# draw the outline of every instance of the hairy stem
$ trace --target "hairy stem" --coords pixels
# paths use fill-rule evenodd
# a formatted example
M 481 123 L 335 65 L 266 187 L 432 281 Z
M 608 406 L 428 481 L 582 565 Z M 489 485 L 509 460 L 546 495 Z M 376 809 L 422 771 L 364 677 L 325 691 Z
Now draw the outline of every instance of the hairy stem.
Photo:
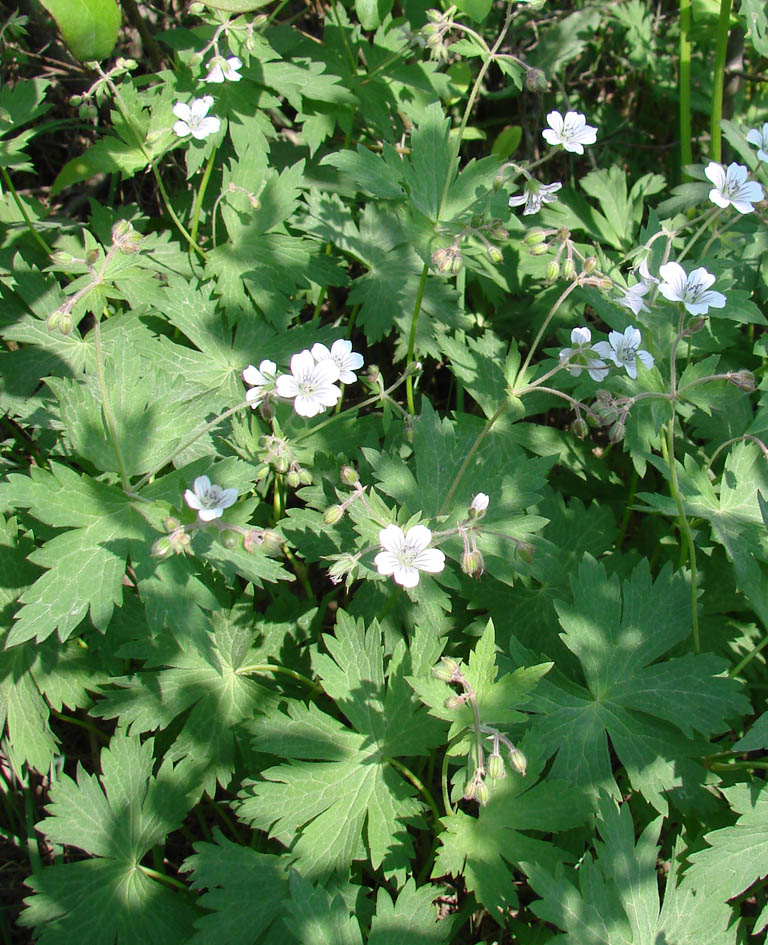
M 722 117 L 723 96 L 725 73 L 725 64 L 729 34 L 729 26 L 732 4 L 732 0 L 721 0 L 717 29 L 710 120 L 710 156 L 714 161 L 721 162 L 722 147 L 720 122 Z

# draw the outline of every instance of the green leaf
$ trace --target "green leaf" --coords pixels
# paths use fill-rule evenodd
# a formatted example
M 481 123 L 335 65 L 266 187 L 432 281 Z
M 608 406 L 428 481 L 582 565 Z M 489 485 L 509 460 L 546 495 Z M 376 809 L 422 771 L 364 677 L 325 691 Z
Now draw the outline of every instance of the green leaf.
M 393 0 L 355 0 L 355 10 L 362 26 L 366 30 L 374 30 L 378 28 L 386 15 L 391 11 L 393 4 Z
M 111 54 L 116 42 L 121 23 L 121 12 L 115 0 L 40 0 L 40 2 L 56 21 L 65 42 L 74 56 L 83 62 L 106 59 Z
M 319 163 L 334 166 L 347 177 L 350 185 L 358 192 L 385 199 L 401 200 L 405 195 L 401 182 L 401 175 L 397 174 L 394 166 L 358 143 L 355 151 L 343 150 L 326 155 Z
M 221 10 L 228 13 L 239 14 L 247 13 L 259 9 L 263 6 L 267 5 L 271 0 L 200 0 L 204 5 L 217 10 Z
M 431 221 L 436 221 L 440 212 L 442 197 L 446 187 L 453 160 L 453 147 L 449 140 L 449 121 L 445 116 L 441 103 L 436 101 L 426 109 L 422 120 L 412 134 L 410 161 L 403 165 L 405 179 L 409 189 L 412 204 Z
M 192 871 L 191 885 L 193 889 L 206 889 L 197 902 L 208 912 L 195 920 L 195 933 L 188 945 L 207 945 L 215 941 L 235 945 L 252 945 L 257 941 L 266 945 L 278 945 L 285 940 L 285 929 L 281 921 L 289 903 L 288 879 L 284 857 L 256 852 L 253 848 L 233 843 L 215 829 L 213 843 L 201 842 L 194 845 L 195 854 L 187 858 L 183 865 L 183 872 Z
M 296 871 L 292 871 L 290 877 L 290 890 L 291 894 L 290 915 L 286 919 L 286 925 L 290 928 L 298 942 L 316 945 L 364 945 L 358 923 L 339 895 L 334 897 L 321 887 L 313 885 L 299 875 Z
M 190 805 L 183 783 L 167 761 L 153 777 L 153 741 L 117 733 L 101 754 L 101 779 L 78 768 L 77 782 L 63 774 L 50 788 L 49 816 L 37 826 L 52 842 L 73 845 L 99 858 L 47 867 L 28 881 L 34 893 L 21 917 L 21 924 L 37 928 L 37 941 L 49 945 L 75 940 L 86 945 L 134 945 L 138 941 L 153 945 L 183 945 L 191 931 L 192 911 L 184 900 L 165 886 L 149 878 L 139 865 L 145 854 L 171 831 L 179 827 Z
M 763 5 L 760 0 L 742 0 L 739 6 L 738 15 L 743 18 L 746 24 L 750 40 L 755 51 L 762 56 L 768 56 L 768 16 Z
M 534 888 L 543 898 L 531 904 L 531 909 L 544 920 L 566 932 L 556 940 L 566 945 L 657 945 L 665 941 L 677 945 L 734 945 L 735 937 L 728 927 L 732 911 L 724 904 L 694 888 L 688 873 L 681 883 L 677 882 L 678 847 L 670 860 L 663 903 L 659 902 L 657 863 L 659 852 L 657 843 L 663 818 L 657 818 L 647 826 L 635 844 L 632 815 L 628 803 L 617 809 L 615 802 L 604 796 L 600 799 L 599 841 L 595 844 L 596 856 L 585 855 L 577 870 L 557 869 L 554 874 L 533 860 L 523 865 Z
M 314 664 L 322 686 L 351 725 L 344 724 L 313 706 L 290 701 L 286 712 L 273 711 L 251 723 L 255 749 L 285 758 L 288 763 L 262 771 L 263 781 L 248 781 L 238 815 L 268 832 L 291 850 L 291 858 L 307 878 L 346 870 L 353 861 L 369 857 L 374 869 L 382 867 L 387 874 L 405 868 L 413 854 L 412 842 L 404 826 L 415 821 L 420 810 L 411 784 L 403 779 L 388 759 L 425 753 L 440 740 L 440 727 L 418 706 L 405 680 L 418 653 L 428 652 L 422 660 L 431 666 L 439 654 L 440 644 L 427 632 L 417 634 L 408 652 L 402 639 L 395 645 L 385 672 L 382 633 L 375 622 L 367 629 L 340 610 L 334 634 L 323 637 L 330 655 L 319 655 Z
M 627 582 L 608 577 L 602 565 L 586 556 L 572 581 L 572 602 L 557 605 L 565 646 L 578 658 L 585 683 L 581 685 L 553 672 L 539 683 L 527 707 L 540 715 L 533 723 L 530 736 L 547 756 L 556 755 L 551 771 L 552 776 L 619 796 L 611 769 L 608 741 L 624 766 L 632 784 L 661 813 L 668 808 L 663 793 L 677 783 L 688 759 L 708 749 L 694 738 L 694 730 L 710 736 L 728 729 L 728 717 L 748 710 L 737 681 L 723 677 L 724 661 L 710 653 L 657 660 L 690 634 L 690 595 L 685 578 L 667 566 L 653 582 L 646 561 L 637 566 Z M 523 661 L 530 661 L 530 654 L 522 652 L 513 637 L 509 649 Z
M 456 6 L 464 13 L 465 13 L 478 23 L 482 22 L 486 17 L 490 11 L 492 4 L 492 0 L 457 0 Z
M 238 742 L 246 736 L 244 725 L 259 712 L 275 705 L 275 696 L 240 670 L 254 662 L 252 611 L 248 604 L 228 612 L 218 612 L 210 618 L 208 645 L 190 646 L 187 640 L 178 641 L 168 633 L 164 636 L 153 654 L 153 664 L 163 668 L 143 670 L 130 678 L 112 679 L 117 688 L 107 691 L 91 713 L 102 718 L 118 718 L 121 724 L 138 733 L 167 728 L 178 717 L 187 712 L 184 726 L 167 751 L 167 757 L 193 773 L 195 782 L 213 797 L 217 784 L 228 785 L 234 768 Z M 145 648 L 139 642 L 135 655 L 140 656 Z
M 408 879 L 394 901 L 384 887 L 379 888 L 376 903 L 376 912 L 372 921 L 368 945 L 438 945 L 449 940 L 455 925 L 454 920 L 449 915 L 437 920 L 433 903 L 439 889 L 432 885 L 427 885 L 417 888 L 413 879 Z

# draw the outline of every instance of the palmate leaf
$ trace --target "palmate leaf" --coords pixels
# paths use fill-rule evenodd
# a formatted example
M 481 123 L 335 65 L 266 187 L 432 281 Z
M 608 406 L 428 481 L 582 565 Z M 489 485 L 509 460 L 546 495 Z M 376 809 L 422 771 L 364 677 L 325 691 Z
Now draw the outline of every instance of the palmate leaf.
M 710 847 L 690 856 L 692 864 L 684 878 L 696 892 L 698 897 L 722 905 L 728 900 L 739 895 L 768 873 L 768 790 L 750 784 L 739 784 L 722 790 L 732 809 L 741 815 L 732 826 L 713 831 L 704 836 Z M 751 930 L 751 935 L 758 935 L 768 924 L 768 908 L 762 896 L 763 907 Z
M 663 902 L 660 906 L 657 871 L 658 840 L 663 818 L 651 821 L 635 844 L 632 815 L 626 803 L 619 810 L 613 800 L 604 796 L 600 800 L 600 818 L 598 828 L 601 840 L 596 843 L 596 856 L 585 855 L 576 871 L 559 867 L 553 874 L 533 860 L 523 865 L 534 888 L 543 898 L 531 904 L 532 912 L 565 931 L 553 941 L 568 945 L 732 945 L 737 941 L 736 929 L 727 930 L 732 913 L 724 903 L 694 888 L 687 874 L 678 885 L 676 863 L 679 848 L 671 859 Z
M 584 683 L 576 683 L 554 672 L 540 682 L 527 707 L 539 715 L 532 724 L 531 736 L 547 756 L 556 755 L 550 775 L 597 790 L 601 788 L 618 797 L 609 754 L 609 740 L 633 784 L 656 809 L 665 814 L 668 804 L 662 793 L 692 774 L 689 759 L 707 751 L 707 743 L 693 737 L 695 731 L 707 736 L 726 730 L 728 717 L 745 713 L 750 709 L 737 681 L 720 676 L 726 662 L 712 654 L 691 655 L 657 661 L 690 633 L 690 595 L 685 578 L 667 566 L 653 582 L 647 562 L 639 564 L 621 588 L 617 578 L 609 578 L 602 565 L 586 555 L 572 583 L 573 602 L 558 604 L 563 642 L 580 662 Z M 525 663 L 532 659 L 511 637 L 510 652 Z M 700 784 L 702 771 L 693 779 Z
M 290 847 L 292 860 L 305 877 L 313 878 L 347 870 L 352 861 L 369 857 L 374 869 L 383 868 L 387 874 L 403 869 L 413 855 L 412 842 L 404 827 L 417 818 L 422 806 L 415 800 L 413 787 L 396 770 L 388 759 L 425 754 L 440 741 L 441 724 L 432 721 L 413 699 L 404 676 L 425 673 L 439 655 L 441 645 L 429 631 L 417 632 L 407 650 L 403 639 L 394 648 L 385 671 L 383 637 L 376 622 L 366 630 L 363 623 L 339 612 L 334 636 L 323 637 L 330 655 L 319 655 L 313 664 L 323 687 L 349 722 L 349 727 L 316 707 L 290 701 L 286 712 L 273 711 L 251 723 L 255 749 L 289 759 L 288 763 L 263 771 L 263 780 L 248 782 L 238 812 L 240 816 Z
M 105 692 L 104 697 L 92 710 L 92 714 L 105 718 L 118 718 L 121 724 L 138 733 L 167 728 L 181 713 L 188 713 L 183 728 L 165 754 L 171 761 L 179 761 L 181 770 L 193 772 L 196 783 L 211 795 L 215 793 L 217 782 L 224 786 L 228 784 L 234 769 L 237 742 L 247 736 L 243 724 L 259 712 L 277 704 L 275 695 L 239 671 L 254 661 L 254 613 L 251 607 L 244 605 L 229 612 L 221 611 L 210 617 L 209 638 L 194 646 L 186 635 L 165 634 L 152 655 L 152 664 L 162 668 L 142 670 L 132 677 L 111 680 L 118 688 Z M 134 655 L 140 659 L 147 651 L 139 640 Z
M 164 762 L 155 778 L 152 740 L 142 743 L 138 737 L 117 733 L 101 754 L 101 779 L 79 768 L 76 782 L 64 775 L 51 786 L 49 816 L 37 826 L 51 841 L 78 847 L 98 859 L 48 866 L 28 881 L 35 894 L 29 898 L 20 923 L 36 928 L 37 941 L 43 945 L 62 945 L 76 941 L 85 945 L 180 945 L 188 940 L 193 912 L 189 903 L 167 887 L 149 878 L 142 870 L 141 861 L 148 851 L 181 823 L 191 803 L 182 781 L 169 762 Z

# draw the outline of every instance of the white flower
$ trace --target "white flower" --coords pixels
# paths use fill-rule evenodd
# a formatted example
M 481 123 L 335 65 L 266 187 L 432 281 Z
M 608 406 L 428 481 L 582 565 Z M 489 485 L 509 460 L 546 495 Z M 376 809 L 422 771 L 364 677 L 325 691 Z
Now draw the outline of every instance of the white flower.
M 220 517 L 224 509 L 234 504 L 238 496 L 238 490 L 233 488 L 224 489 L 217 485 L 213 484 L 206 475 L 195 478 L 194 485 L 194 491 L 187 489 L 184 494 L 185 501 L 193 509 L 197 510 L 199 519 L 204 522 L 208 522 Z
M 571 375 L 578 377 L 583 370 L 587 370 L 591 378 L 598 382 L 602 381 L 607 375 L 609 368 L 603 361 L 594 356 L 595 352 L 591 343 L 591 330 L 587 327 L 581 327 L 572 329 L 570 337 L 573 347 L 565 348 L 560 351 L 559 361 Z
M 246 399 L 254 409 L 274 390 L 277 370 L 276 364 L 270 360 L 263 360 L 260 364 L 258 369 L 250 364 L 242 373 L 243 380 L 251 387 L 246 393 Z
M 223 57 L 215 56 L 208 64 L 208 73 L 203 81 L 207 83 L 218 84 L 228 81 L 236 82 L 243 78 L 237 73 L 242 67 L 242 61 L 236 56 L 229 57 L 225 60 Z
M 626 290 L 625 294 L 616 300 L 617 303 L 630 309 L 636 317 L 642 311 L 650 311 L 644 301 L 644 297 L 650 289 L 650 284 L 644 281 L 640 281 Z
M 710 162 L 705 169 L 704 173 L 715 186 L 709 193 L 709 199 L 719 207 L 725 208 L 731 205 L 740 213 L 745 214 L 754 210 L 753 204 L 763 199 L 764 195 L 761 185 L 755 181 L 747 181 L 748 169 L 742 165 L 731 163 L 726 170 L 723 166 L 715 162 Z
M 317 363 L 330 360 L 335 364 L 338 370 L 338 380 L 345 384 L 353 383 L 358 379 L 353 372 L 360 369 L 364 362 L 363 356 L 353 351 L 351 342 L 345 339 L 339 339 L 333 342 L 330 351 L 324 344 L 316 343 L 312 346 L 311 353 Z
M 585 145 L 595 144 L 597 128 L 586 124 L 586 119 L 583 114 L 571 111 L 567 112 L 564 118 L 558 111 L 552 111 L 547 116 L 547 122 L 550 128 L 543 131 L 542 135 L 549 144 L 553 146 L 561 144 L 566 151 L 583 154 Z
M 768 162 L 768 123 L 764 123 L 761 130 L 756 128 L 747 132 L 746 138 L 748 142 L 758 148 L 757 156 L 759 161 Z
M 487 509 L 489 505 L 489 497 L 487 494 L 480 492 L 474 496 L 470 505 L 470 509 L 475 511 L 479 515 L 484 513 Z
M 174 123 L 173 129 L 176 134 L 182 137 L 191 134 L 196 140 L 203 140 L 211 134 L 218 132 L 221 124 L 220 119 L 214 116 L 205 117 L 213 102 L 212 96 L 204 96 L 203 98 L 195 99 L 189 104 L 178 102 L 173 107 L 173 114 L 180 120 Z
M 379 573 L 386 576 L 393 576 L 396 583 L 404 587 L 415 587 L 419 581 L 419 570 L 437 574 L 444 569 L 445 557 L 444 553 L 438 549 L 428 547 L 433 535 L 425 525 L 413 525 L 406 534 L 398 525 L 391 524 L 379 532 L 379 540 L 383 550 L 375 556 L 374 562 Z
M 337 403 L 341 395 L 340 388 L 334 385 L 339 378 L 339 370 L 334 360 L 329 359 L 316 363 L 310 351 L 305 350 L 292 356 L 291 361 L 291 375 L 280 375 L 276 381 L 276 391 L 279 396 L 294 399 L 294 410 L 301 416 L 312 417 Z
M 705 315 L 709 308 L 723 308 L 726 303 L 726 296 L 710 289 L 716 278 L 703 267 L 695 269 L 688 276 L 682 266 L 675 262 L 670 262 L 661 266 L 659 270 L 662 280 L 659 290 L 666 299 L 673 302 L 682 302 L 689 313 L 693 315 Z
M 594 349 L 600 356 L 611 360 L 619 367 L 624 366 L 630 378 L 637 379 L 637 362 L 638 358 L 646 368 L 653 368 L 654 360 L 651 354 L 644 350 L 638 350 L 641 342 L 641 332 L 631 325 L 623 332 L 613 331 L 609 332 L 609 340 L 600 342 L 595 345 Z
M 554 194 L 561 189 L 562 184 L 558 182 L 550 184 L 542 184 L 530 178 L 526 182 L 523 194 L 510 197 L 508 203 L 511 208 L 525 204 L 523 215 L 530 215 L 538 212 L 544 204 L 555 202 L 557 198 Z

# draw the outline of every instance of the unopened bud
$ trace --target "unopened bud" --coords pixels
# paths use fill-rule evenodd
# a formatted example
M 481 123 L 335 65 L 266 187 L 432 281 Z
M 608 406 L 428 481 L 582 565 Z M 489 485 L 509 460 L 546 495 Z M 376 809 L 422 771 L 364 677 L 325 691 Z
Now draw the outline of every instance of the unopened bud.
M 597 266 L 597 257 L 592 256 L 585 259 L 583 264 L 583 268 L 582 270 L 585 274 L 589 274 L 595 270 Z
M 499 242 L 505 242 L 509 237 L 509 231 L 499 222 L 494 221 L 489 229 L 488 234 L 490 238 Z
M 511 767 L 519 774 L 524 777 L 526 773 L 527 765 L 527 761 L 523 752 L 516 748 L 513 748 L 509 753 Z
M 86 255 L 86 263 L 90 266 L 95 265 L 98 261 L 100 257 L 100 251 L 97 249 L 93 249 L 88 251 Z
M 490 794 L 489 790 L 484 781 L 481 780 L 476 783 L 474 797 L 477 802 L 482 806 L 486 806 L 489 800 Z
M 545 74 L 541 69 L 535 68 L 529 68 L 526 73 L 526 88 L 532 92 L 543 92 L 548 89 L 549 84 Z
M 282 539 L 278 533 L 269 529 L 264 529 L 261 534 L 261 539 L 260 546 L 263 553 L 269 556 L 273 556 L 282 553 Z
M 290 469 L 286 476 L 286 482 L 289 487 L 296 490 L 301 483 L 299 472 L 295 469 Z
M 619 412 L 615 407 L 607 403 L 597 403 L 593 408 L 592 412 L 599 424 L 606 426 L 615 422 L 618 418 Z
M 495 780 L 499 780 L 506 777 L 506 772 L 504 762 L 500 754 L 494 753 L 489 757 L 488 764 L 488 773 L 491 778 Z
M 344 514 L 344 510 L 339 504 L 330 506 L 326 509 L 323 515 L 323 523 L 330 526 L 337 524 L 342 518 Z
M 455 710 L 459 708 L 463 703 L 459 696 L 454 694 L 447 698 L 444 703 L 444 707 L 449 710 Z
M 754 392 L 756 389 L 755 379 L 753 373 L 747 370 L 735 372 L 731 372 L 728 376 L 728 380 L 744 392 Z
M 285 456 L 280 455 L 273 457 L 272 464 L 275 471 L 281 474 L 287 472 L 289 465 L 288 459 Z
M 219 537 L 222 546 L 230 550 L 236 549 L 240 543 L 237 536 L 234 532 L 228 530 L 221 533 Z
M 492 246 L 487 249 L 488 256 L 491 262 L 495 264 L 500 264 L 503 260 L 503 254 L 501 250 L 497 247 Z
M 540 243 L 531 246 L 529 251 L 532 256 L 539 256 L 547 254 L 548 250 L 548 246 L 544 243 Z
M 268 18 L 266 14 L 260 14 L 252 19 L 252 25 L 254 29 L 259 29 L 267 22 Z
M 115 65 L 119 68 L 129 71 L 137 68 L 137 60 L 129 58 L 119 57 L 116 61 Z
M 85 121 L 93 120 L 98 117 L 98 111 L 95 105 L 85 103 L 80 105 L 78 112 L 80 118 Z
M 152 545 L 150 553 L 152 557 L 163 559 L 172 556 L 174 553 L 173 545 L 169 536 L 161 536 Z
M 463 264 L 462 259 L 462 254 L 457 250 L 455 250 L 453 256 L 451 263 L 451 270 L 452 274 L 457 275 L 461 270 Z
M 343 483 L 349 485 L 355 485 L 359 480 L 359 475 L 356 469 L 349 465 L 342 465 L 340 472 L 340 478 Z
M 82 95 L 77 94 L 70 96 L 69 102 L 70 106 L 74 108 L 78 108 L 82 103 L 83 99 Z
M 575 265 L 572 258 L 569 258 L 564 261 L 562 268 L 562 274 L 564 279 L 569 280 L 573 279 L 575 272 Z
M 478 518 L 483 516 L 488 508 L 490 500 L 488 495 L 482 492 L 478 492 L 473 498 L 468 509 L 468 514 L 470 518 Z
M 179 519 L 173 516 L 167 516 L 163 521 L 164 528 L 169 532 L 172 532 L 176 529 L 180 527 L 181 523 Z
M 523 238 L 523 243 L 528 246 L 534 246 L 543 243 L 546 238 L 546 233 L 540 229 L 533 229 Z
M 301 468 L 298 472 L 300 483 L 303 485 L 310 485 L 312 482 L 312 477 L 308 470 Z
M 454 680 L 456 674 L 459 670 L 459 665 L 456 661 L 449 657 L 442 657 L 440 663 L 432 668 L 432 676 L 445 682 L 450 682 Z
M 610 428 L 608 436 L 610 442 L 615 444 L 621 442 L 624 438 L 626 431 L 625 424 L 620 420 L 616 420 Z
M 462 555 L 461 562 L 462 571 L 469 576 L 475 578 L 481 577 L 485 570 L 484 563 L 481 553 L 476 549 L 473 551 L 467 552 Z
M 82 260 L 78 260 L 68 252 L 62 251 L 54 251 L 50 257 L 50 262 L 55 265 L 60 266 L 66 266 L 76 262 L 82 262 Z
M 560 267 L 558 262 L 553 260 L 546 266 L 545 277 L 548 281 L 553 282 L 557 280 L 560 274 Z
M 50 331 L 55 331 L 59 330 L 61 324 L 63 313 L 60 308 L 53 311 L 47 321 L 47 326 Z
M 705 326 L 707 319 L 703 317 L 695 317 L 690 319 L 686 327 L 685 334 L 688 335 L 692 335 L 696 333 Z
M 111 232 L 111 238 L 113 243 L 117 243 L 130 232 L 131 226 L 129 222 L 125 220 L 118 220 L 113 226 Z
M 577 438 L 582 439 L 586 437 L 589 431 L 588 425 L 583 418 L 580 417 L 575 419 L 571 425 L 571 431 Z

